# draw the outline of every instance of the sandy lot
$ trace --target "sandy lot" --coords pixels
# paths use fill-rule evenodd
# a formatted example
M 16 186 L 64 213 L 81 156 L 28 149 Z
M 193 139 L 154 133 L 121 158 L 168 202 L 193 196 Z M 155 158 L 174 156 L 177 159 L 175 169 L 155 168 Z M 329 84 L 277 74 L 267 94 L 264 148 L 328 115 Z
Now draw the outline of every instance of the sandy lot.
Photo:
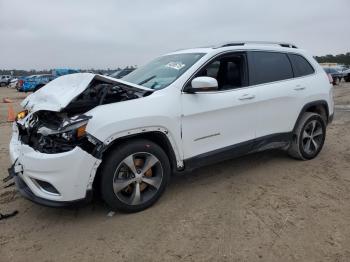
M 155 206 L 141 213 L 127 215 L 116 213 L 113 217 L 106 216 L 109 210 L 101 203 L 97 201 L 86 207 L 78 209 L 53 209 L 39 206 L 20 197 L 13 187 L 5 189 L 0 181 L 0 212 L 20 211 L 18 215 L 12 218 L 0 221 L 0 261 L 262 261 L 350 261 L 350 94 L 350 84 L 343 83 L 335 89 L 336 111 L 335 120 L 329 128 L 325 145 L 319 157 L 311 161 L 304 162 L 291 159 L 282 151 L 272 151 L 251 155 L 200 169 L 186 176 L 174 177 L 167 191 Z M 10 136 L 10 124 L 6 122 L 6 112 L 7 104 L 2 103 L 2 97 L 14 98 L 16 110 L 24 94 L 5 88 L 0 88 L 0 178 L 6 177 L 9 164 L 8 147 Z

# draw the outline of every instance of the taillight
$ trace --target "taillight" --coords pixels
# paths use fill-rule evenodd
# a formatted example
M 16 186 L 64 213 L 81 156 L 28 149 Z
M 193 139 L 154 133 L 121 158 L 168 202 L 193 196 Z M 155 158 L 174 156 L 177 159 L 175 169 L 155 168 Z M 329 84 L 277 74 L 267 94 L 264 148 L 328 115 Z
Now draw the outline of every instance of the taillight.
M 331 75 L 332 74 L 327 74 L 328 78 L 330 83 L 333 84 L 333 79 Z

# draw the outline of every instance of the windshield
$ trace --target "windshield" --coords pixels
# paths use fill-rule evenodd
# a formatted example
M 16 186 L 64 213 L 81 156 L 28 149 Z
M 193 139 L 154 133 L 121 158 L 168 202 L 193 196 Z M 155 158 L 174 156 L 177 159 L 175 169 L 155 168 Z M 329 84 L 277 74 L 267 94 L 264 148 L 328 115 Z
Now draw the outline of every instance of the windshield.
M 205 54 L 203 53 L 185 53 L 181 54 L 167 55 L 158 58 L 149 63 L 144 66 L 137 69 L 131 73 L 121 79 L 129 82 L 153 89 L 161 89 L 168 86 L 177 79 L 185 72 L 196 62 Z

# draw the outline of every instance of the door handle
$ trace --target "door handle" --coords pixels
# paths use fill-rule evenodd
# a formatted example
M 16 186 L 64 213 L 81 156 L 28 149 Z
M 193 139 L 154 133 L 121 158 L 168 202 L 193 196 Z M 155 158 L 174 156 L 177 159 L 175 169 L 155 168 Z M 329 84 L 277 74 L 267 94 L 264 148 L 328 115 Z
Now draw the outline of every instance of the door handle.
M 294 90 L 299 91 L 304 90 L 307 88 L 304 86 L 299 86 L 299 85 L 295 87 Z
M 243 95 L 238 99 L 241 100 L 250 100 L 255 98 L 255 95 L 249 94 L 245 94 Z

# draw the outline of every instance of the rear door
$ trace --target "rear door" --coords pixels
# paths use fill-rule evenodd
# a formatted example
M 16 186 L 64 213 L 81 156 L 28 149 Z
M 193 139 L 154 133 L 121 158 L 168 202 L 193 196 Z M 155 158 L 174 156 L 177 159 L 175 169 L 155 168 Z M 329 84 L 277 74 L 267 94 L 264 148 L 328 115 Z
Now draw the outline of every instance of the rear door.
M 318 88 L 319 84 L 317 78 L 315 78 L 315 70 L 311 64 L 310 64 L 306 58 L 301 55 L 297 54 L 288 54 L 288 56 L 291 62 L 293 69 L 294 75 L 294 79 L 296 87 L 293 89 L 299 94 L 297 94 L 300 98 L 301 104 L 303 99 L 305 99 L 310 95 L 316 91 L 311 89 L 316 88 Z M 304 104 L 299 105 L 302 107 L 303 105 Z
M 252 51 L 248 53 L 249 63 L 249 72 L 250 84 L 256 88 L 257 96 L 256 107 L 256 111 L 258 115 L 256 134 L 257 139 L 276 134 L 283 134 L 292 131 L 298 114 L 299 114 L 301 101 L 300 98 L 300 91 L 302 91 L 294 79 L 292 66 L 286 53 L 263 51 Z

